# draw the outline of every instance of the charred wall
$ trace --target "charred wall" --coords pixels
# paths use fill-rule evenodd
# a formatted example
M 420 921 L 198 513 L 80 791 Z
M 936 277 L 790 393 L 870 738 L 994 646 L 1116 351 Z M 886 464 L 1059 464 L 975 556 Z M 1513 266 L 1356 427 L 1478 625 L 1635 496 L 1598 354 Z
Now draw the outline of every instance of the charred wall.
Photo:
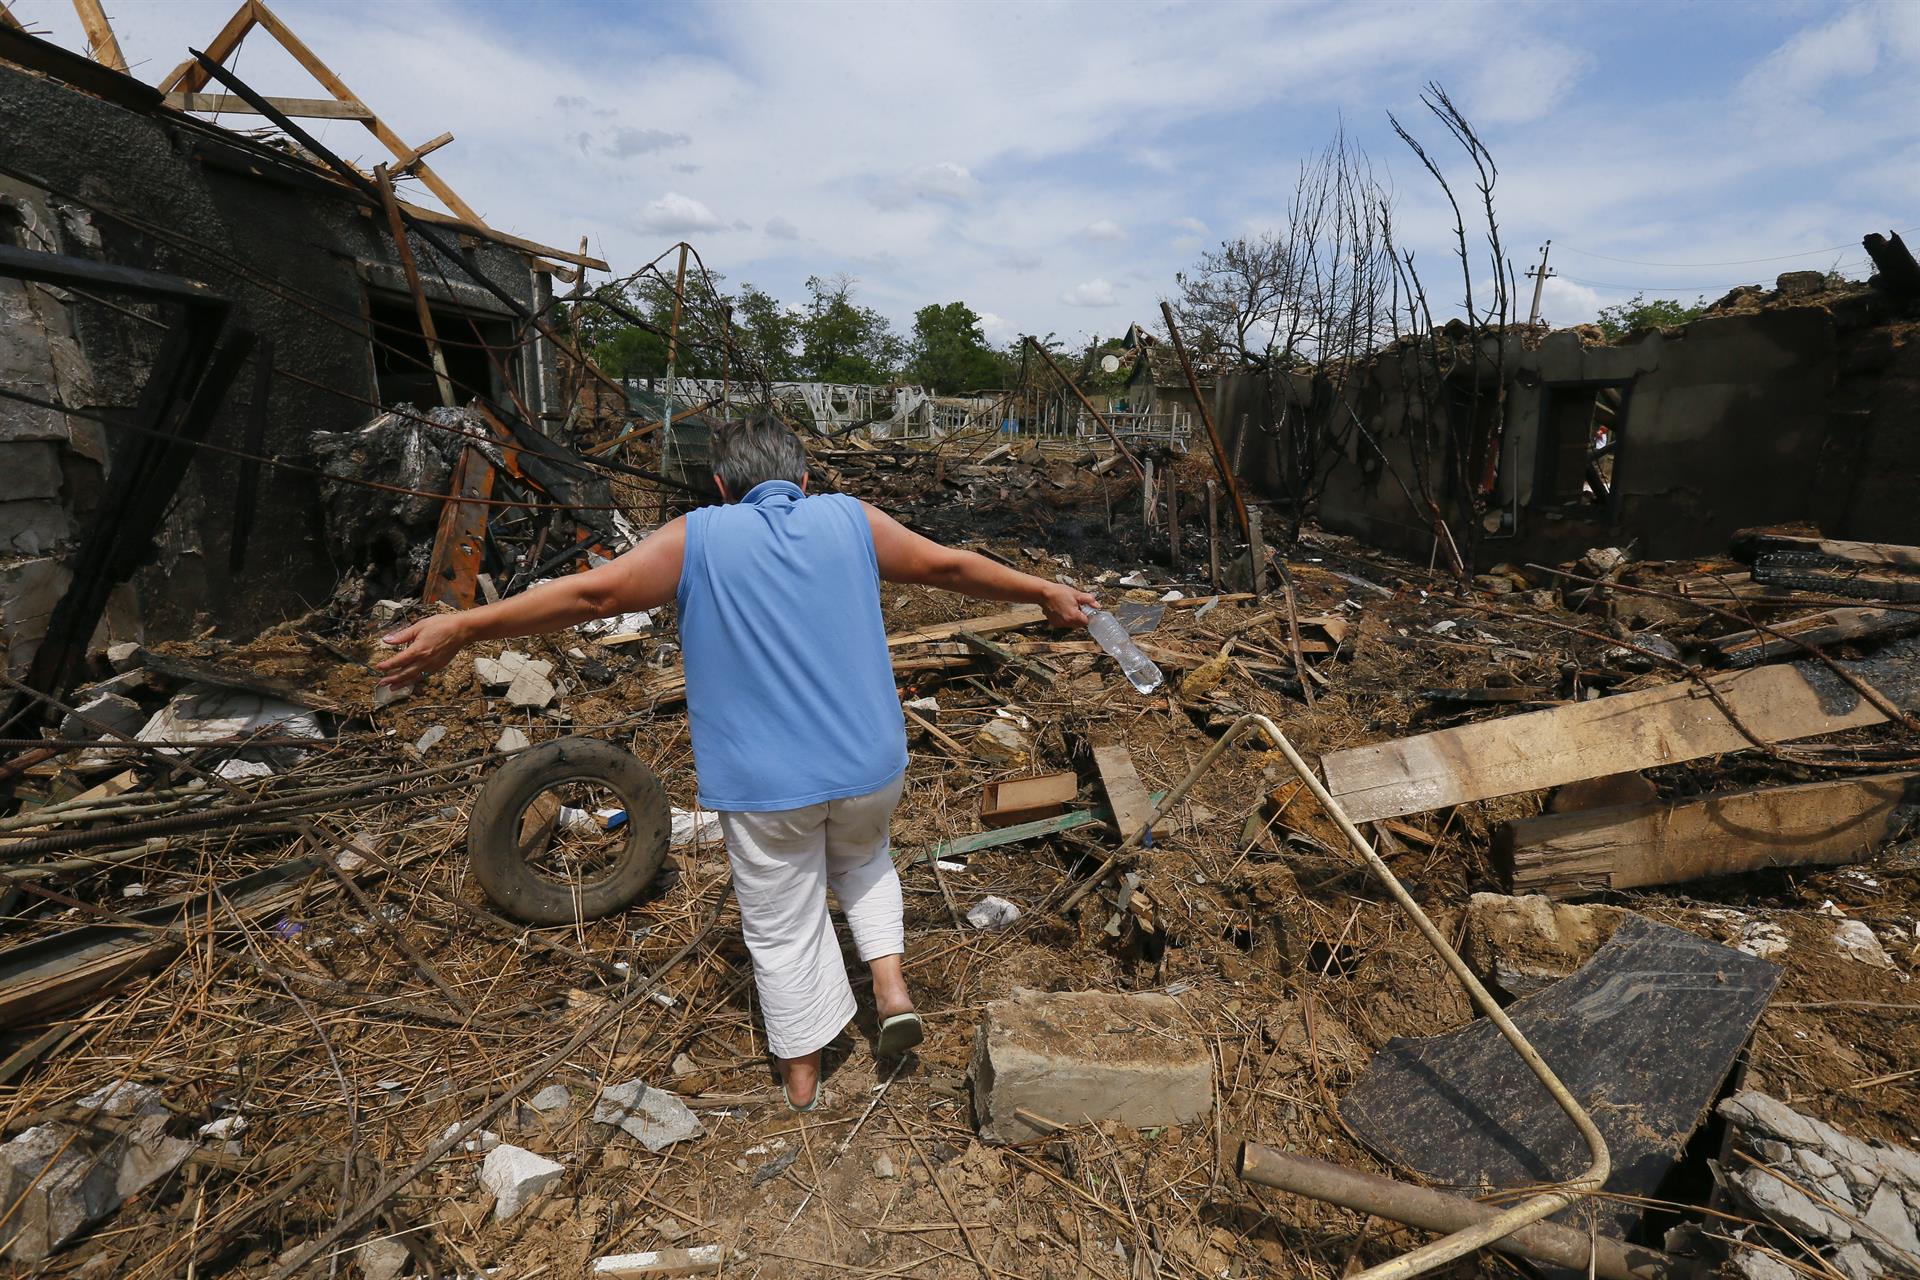
M 1506 355 L 1506 431 L 1479 561 L 1565 560 L 1593 546 L 1633 544 L 1644 557 L 1671 558 L 1720 554 L 1739 527 L 1810 520 L 1831 537 L 1920 543 L 1920 510 L 1907 498 L 1920 482 L 1920 341 L 1872 306 L 1809 304 L 1716 315 L 1617 346 L 1584 341 L 1581 331 L 1561 331 Z M 1346 396 L 1353 423 L 1319 498 L 1317 517 L 1325 526 L 1423 560 L 1434 552 L 1433 524 L 1421 514 L 1426 494 L 1454 513 L 1460 472 L 1445 452 L 1447 432 L 1427 424 L 1442 396 L 1420 394 L 1418 363 L 1402 345 L 1376 355 Z M 1242 374 L 1222 381 L 1214 406 L 1242 478 L 1276 500 L 1292 497 L 1282 462 L 1290 428 L 1306 405 L 1297 385 L 1284 412 L 1274 413 L 1263 377 Z M 1601 421 L 1611 441 L 1600 484 L 1583 483 L 1565 433 Z M 1458 377 L 1449 391 L 1455 413 L 1467 398 Z M 1480 388 L 1483 414 L 1493 395 L 1489 369 Z
M 352 430 L 380 411 L 368 309 L 383 297 L 406 298 L 403 276 L 385 222 L 303 160 L 174 112 L 136 110 L 0 62 L 0 191 L 52 231 L 55 244 L 15 242 L 174 274 L 204 283 L 234 303 L 231 323 L 271 341 L 274 370 L 264 414 L 266 453 L 303 467 L 314 465 L 307 443 L 312 432 Z M 318 481 L 294 469 L 261 468 L 257 513 L 241 573 L 227 571 L 240 460 L 207 448 L 198 454 L 175 500 L 156 561 L 136 581 L 148 628 L 164 636 L 207 621 L 245 629 L 297 612 L 329 594 L 336 580 L 322 540 Z M 133 409 L 167 319 L 149 307 L 69 295 L 56 301 L 55 330 L 71 334 L 87 370 L 84 408 L 111 416 Z M 530 311 L 550 298 L 550 281 L 521 251 L 474 234 L 458 236 L 464 259 Z M 434 304 L 505 322 L 511 312 L 417 237 L 409 237 Z M 543 341 L 519 358 L 508 380 L 534 413 L 561 410 L 550 354 Z M 251 411 L 252 367 L 240 375 L 207 436 L 213 445 L 238 448 Z M 95 485 L 83 478 L 61 485 L 56 500 L 83 519 Z M 0 439 L 5 439 L 24 406 L 0 403 Z M 109 468 L 124 433 L 105 428 L 104 463 Z M 34 371 L 7 369 L 0 375 L 32 382 Z

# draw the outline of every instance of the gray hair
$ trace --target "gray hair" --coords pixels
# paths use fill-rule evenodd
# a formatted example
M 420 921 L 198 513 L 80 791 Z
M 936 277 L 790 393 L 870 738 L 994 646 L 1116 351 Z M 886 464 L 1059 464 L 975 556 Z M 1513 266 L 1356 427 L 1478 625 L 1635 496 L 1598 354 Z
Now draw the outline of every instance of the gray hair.
M 786 480 L 799 485 L 804 481 L 808 467 L 804 446 L 794 431 L 772 416 L 763 414 L 723 427 L 714 434 L 712 441 L 712 469 L 724 486 L 729 500 L 738 501 L 755 486 L 769 480 Z

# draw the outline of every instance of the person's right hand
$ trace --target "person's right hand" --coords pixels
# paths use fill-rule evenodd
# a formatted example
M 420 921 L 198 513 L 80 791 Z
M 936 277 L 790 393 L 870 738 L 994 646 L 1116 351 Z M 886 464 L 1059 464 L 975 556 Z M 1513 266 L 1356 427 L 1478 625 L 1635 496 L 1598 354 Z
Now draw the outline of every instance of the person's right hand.
M 384 637 L 384 643 L 401 649 L 400 653 L 374 665 L 386 675 L 380 683 L 385 687 L 402 688 L 444 668 L 466 643 L 465 629 L 459 614 L 442 614 L 429 617 Z
M 1050 584 L 1040 603 L 1047 620 L 1055 627 L 1084 627 L 1088 621 L 1086 609 L 1098 607 L 1097 598 L 1091 593 L 1060 583 Z

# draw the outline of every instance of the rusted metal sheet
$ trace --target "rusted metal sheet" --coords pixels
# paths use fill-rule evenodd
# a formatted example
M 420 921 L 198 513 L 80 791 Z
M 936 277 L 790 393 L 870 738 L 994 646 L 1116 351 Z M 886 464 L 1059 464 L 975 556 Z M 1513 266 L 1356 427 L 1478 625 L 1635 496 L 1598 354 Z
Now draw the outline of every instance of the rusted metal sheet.
M 477 447 L 465 448 L 455 469 L 449 500 L 444 506 L 426 576 L 424 598 L 427 603 L 446 603 L 462 610 L 475 605 L 478 578 L 495 469 Z

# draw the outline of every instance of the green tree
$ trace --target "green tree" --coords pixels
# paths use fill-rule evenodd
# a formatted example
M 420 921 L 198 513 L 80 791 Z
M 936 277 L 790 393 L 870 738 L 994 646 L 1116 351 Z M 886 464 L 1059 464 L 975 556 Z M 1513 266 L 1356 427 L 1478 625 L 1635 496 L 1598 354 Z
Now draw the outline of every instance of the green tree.
M 1596 322 L 1609 339 L 1615 341 L 1641 330 L 1682 325 L 1700 316 L 1708 305 L 1704 296 L 1698 297 L 1694 305 L 1688 306 L 1675 299 L 1646 299 L 1644 293 L 1637 293 L 1630 301 L 1600 309 Z
M 1004 359 L 989 346 L 979 328 L 980 316 L 963 302 L 923 306 L 916 314 L 909 349 L 911 358 L 906 371 L 907 378 L 941 394 L 956 394 L 1003 386 L 1008 379 Z
M 732 321 L 734 342 L 748 366 L 742 377 L 763 373 L 769 381 L 790 381 L 799 378 L 798 353 L 801 337 L 801 317 L 775 298 L 749 283 L 743 285 L 734 300 Z
M 841 274 L 829 280 L 811 276 L 806 283 L 809 297 L 798 323 L 800 341 L 799 372 L 810 381 L 877 384 L 889 382 L 904 361 L 906 346 L 882 314 L 854 302 L 855 279 Z

